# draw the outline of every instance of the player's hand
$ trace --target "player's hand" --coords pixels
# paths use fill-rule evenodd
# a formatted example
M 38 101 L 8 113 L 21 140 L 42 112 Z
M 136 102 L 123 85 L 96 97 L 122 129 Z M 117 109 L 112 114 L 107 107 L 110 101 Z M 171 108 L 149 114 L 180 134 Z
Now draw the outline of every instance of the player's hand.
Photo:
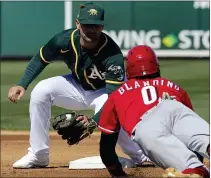
M 85 128 L 87 126 L 89 122 L 88 121 L 89 118 L 86 116 L 84 115 L 79 116 L 76 120 L 79 121 L 81 121 L 81 122 L 84 126 Z
M 8 96 L 9 100 L 15 103 L 16 103 L 24 96 L 25 90 L 22 86 L 13 86 L 15 87 L 11 87 L 9 90 Z

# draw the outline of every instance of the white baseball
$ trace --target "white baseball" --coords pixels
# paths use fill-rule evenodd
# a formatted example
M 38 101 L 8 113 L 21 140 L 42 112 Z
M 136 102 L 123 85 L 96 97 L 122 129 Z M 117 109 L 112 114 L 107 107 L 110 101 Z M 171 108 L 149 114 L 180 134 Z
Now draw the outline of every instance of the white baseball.
M 66 114 L 66 120 L 70 120 L 72 118 L 72 114 Z

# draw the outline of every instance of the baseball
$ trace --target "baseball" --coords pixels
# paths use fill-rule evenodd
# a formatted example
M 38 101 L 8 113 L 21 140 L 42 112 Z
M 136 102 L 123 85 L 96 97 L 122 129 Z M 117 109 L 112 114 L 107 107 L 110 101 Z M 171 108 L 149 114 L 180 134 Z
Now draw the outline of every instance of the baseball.
M 66 114 L 66 120 L 70 120 L 72 118 L 72 114 Z

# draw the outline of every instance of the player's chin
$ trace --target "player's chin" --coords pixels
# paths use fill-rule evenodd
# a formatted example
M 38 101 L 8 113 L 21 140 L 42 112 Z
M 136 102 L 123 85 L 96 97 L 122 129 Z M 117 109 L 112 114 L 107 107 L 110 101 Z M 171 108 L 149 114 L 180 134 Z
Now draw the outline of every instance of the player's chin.
M 86 37 L 92 41 L 97 41 L 99 39 L 97 35 L 95 34 L 91 35 L 87 35 Z
M 87 41 L 87 45 L 88 44 L 93 47 L 95 47 L 98 41 L 99 40 L 89 40 L 91 41 Z
M 98 40 L 99 39 L 95 36 L 96 37 L 88 37 L 90 42 L 93 43 L 97 42 Z
M 96 44 L 98 40 L 92 40 L 92 41 L 88 43 L 95 45 Z

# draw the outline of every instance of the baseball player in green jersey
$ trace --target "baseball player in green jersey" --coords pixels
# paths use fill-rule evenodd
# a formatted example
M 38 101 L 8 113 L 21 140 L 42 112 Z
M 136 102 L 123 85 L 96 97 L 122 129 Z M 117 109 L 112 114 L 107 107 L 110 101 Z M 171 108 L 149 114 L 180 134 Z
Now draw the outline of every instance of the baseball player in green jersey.
M 12 165 L 16 168 L 46 167 L 49 163 L 49 135 L 48 133 L 50 125 L 49 119 L 51 116 L 51 105 L 73 110 L 80 110 L 89 109 L 94 110 L 95 116 L 101 108 L 107 99 L 109 94 L 120 86 L 124 80 L 125 73 L 124 66 L 124 59 L 119 47 L 109 36 L 102 32 L 104 25 L 104 9 L 92 3 L 87 3 L 80 6 L 79 13 L 76 20 L 76 24 L 77 28 L 63 31 L 55 35 L 48 43 L 41 47 L 39 52 L 32 57 L 19 83 L 10 89 L 8 96 L 11 101 L 17 103 L 23 96 L 25 91 L 29 85 L 43 70 L 47 66 L 56 59 L 62 59 L 66 64 L 72 73 L 64 76 L 57 76 L 40 81 L 35 87 L 31 93 L 29 109 L 31 125 L 30 136 L 30 146 L 26 155 Z M 131 157 L 135 163 L 139 164 L 149 160 L 134 142 L 133 143 L 122 129 L 119 139 L 119 144 L 124 152 Z M 86 122 L 86 117 L 83 121 Z

